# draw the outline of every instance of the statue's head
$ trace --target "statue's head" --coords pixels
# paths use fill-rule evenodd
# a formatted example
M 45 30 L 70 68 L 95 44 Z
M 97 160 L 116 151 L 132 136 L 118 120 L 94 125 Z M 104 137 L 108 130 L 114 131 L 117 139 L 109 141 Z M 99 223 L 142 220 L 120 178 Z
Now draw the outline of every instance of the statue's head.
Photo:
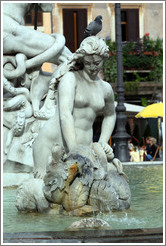
M 109 49 L 105 42 L 101 37 L 95 36 L 92 36 L 85 38 L 81 43 L 79 48 L 76 52 L 77 54 L 81 56 L 90 55 L 97 55 L 103 58 L 104 59 L 109 57 Z
M 85 59 L 87 59 L 87 57 L 91 57 L 93 60 L 99 60 L 94 63 L 100 63 L 99 65 L 94 72 L 94 76 L 97 74 L 102 66 L 104 60 L 109 57 L 109 49 L 105 42 L 101 37 L 96 36 L 92 36 L 85 38 L 81 43 L 79 49 L 75 50 L 77 51 L 69 57 L 67 63 L 63 63 L 61 68 L 60 66 L 57 74 L 54 78 L 54 79 L 56 82 L 57 85 L 59 80 L 66 72 L 73 70 L 80 70 L 84 68 L 85 68 Z M 86 71 L 91 73 L 93 72 L 91 71 Z M 99 61 L 100 60 L 102 60 L 102 63 Z M 86 67 L 88 68 L 88 64 Z
M 91 36 L 86 38 L 81 42 L 79 49 L 77 49 L 72 58 L 71 61 L 70 61 L 73 66 L 70 67 L 74 69 L 75 70 L 81 69 L 83 68 L 85 64 L 83 64 L 84 62 L 85 57 L 97 57 L 103 61 L 107 58 L 109 57 L 109 49 L 105 42 L 101 37 L 95 36 Z

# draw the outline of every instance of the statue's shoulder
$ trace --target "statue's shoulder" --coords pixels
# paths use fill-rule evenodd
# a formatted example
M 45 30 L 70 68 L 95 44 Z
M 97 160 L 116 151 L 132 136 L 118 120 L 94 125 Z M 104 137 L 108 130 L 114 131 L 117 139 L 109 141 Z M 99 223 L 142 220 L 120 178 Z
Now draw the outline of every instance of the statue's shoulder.
M 68 71 L 70 72 L 65 73 L 60 80 L 60 87 L 65 87 L 63 86 L 67 87 L 69 86 L 71 87 L 75 87 L 77 81 L 75 73 L 72 71 Z
M 101 80 L 101 82 L 103 86 L 106 90 L 108 90 L 112 91 L 112 87 L 111 84 L 103 80 Z
M 109 85 L 111 84 L 103 80 L 102 81 L 102 86 L 105 97 L 106 98 L 112 99 L 110 98 L 112 98 L 114 93 L 111 85 Z
M 67 79 L 72 80 L 76 78 L 76 75 L 74 71 L 69 71 L 63 75 L 62 80 L 66 80 Z

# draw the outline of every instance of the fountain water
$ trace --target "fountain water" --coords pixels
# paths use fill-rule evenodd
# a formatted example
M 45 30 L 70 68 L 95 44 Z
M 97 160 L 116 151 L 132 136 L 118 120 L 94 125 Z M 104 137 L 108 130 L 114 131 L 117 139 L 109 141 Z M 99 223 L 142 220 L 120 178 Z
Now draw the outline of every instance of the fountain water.
M 162 168 L 160 167 L 154 172 L 157 177 L 154 181 L 152 176 L 147 175 L 147 171 L 152 172 L 149 166 L 147 169 L 131 168 L 123 168 L 122 163 L 114 156 L 112 148 L 107 144 L 114 128 L 116 117 L 114 102 L 114 96 L 111 86 L 98 77 L 98 73 L 102 67 L 104 59 L 108 57 L 108 48 L 103 40 L 96 36 L 88 37 L 82 41 L 79 49 L 73 54 L 66 48 L 64 36 L 58 34 L 52 35 L 47 35 L 20 25 L 25 13 L 35 5 L 28 3 L 3 3 L 4 27 L 4 48 L 3 52 L 4 64 L 3 68 L 4 74 L 4 170 L 6 174 L 12 173 L 32 176 L 27 182 L 23 177 L 23 183 L 18 189 L 4 188 L 4 202 L 3 211 L 4 233 L 19 232 L 65 231 L 73 222 L 81 218 L 78 216 L 90 215 L 96 218 L 102 218 L 109 224 L 112 229 L 150 227 L 161 227 L 162 209 Z M 92 144 L 93 135 L 92 126 L 97 115 L 102 112 L 104 116 L 99 141 Z M 59 66 L 53 74 L 44 74 L 40 68 L 43 63 L 49 61 Z M 51 11 L 51 5 L 42 3 L 38 6 L 44 11 Z M 24 48 L 21 43 L 15 43 L 15 36 L 26 42 Z M 31 36 L 31 43 L 25 36 Z M 17 55 L 12 54 L 14 46 Z M 15 27 L 15 32 L 8 27 Z M 152 203 L 155 207 L 155 212 L 152 207 Z M 14 17 L 18 17 L 18 23 Z M 36 43 L 36 39 L 41 41 Z
M 101 212 L 98 214 L 91 215 L 96 218 L 100 218 L 108 222 L 112 229 L 125 229 L 148 228 L 155 228 L 162 227 L 163 223 L 163 169 L 161 165 L 152 166 L 150 165 L 145 167 L 143 166 L 125 166 L 124 169 L 130 179 L 131 195 L 132 193 L 131 205 L 130 209 L 124 211 L 110 212 L 105 214 Z M 63 231 L 67 229 L 73 222 L 82 218 L 82 217 L 65 216 L 61 215 L 45 214 L 38 214 L 34 213 L 26 214 L 18 212 L 15 206 L 15 199 L 16 189 L 6 188 L 4 191 L 4 199 L 3 208 L 4 212 L 3 216 L 4 224 L 4 233 L 15 232 L 54 231 Z

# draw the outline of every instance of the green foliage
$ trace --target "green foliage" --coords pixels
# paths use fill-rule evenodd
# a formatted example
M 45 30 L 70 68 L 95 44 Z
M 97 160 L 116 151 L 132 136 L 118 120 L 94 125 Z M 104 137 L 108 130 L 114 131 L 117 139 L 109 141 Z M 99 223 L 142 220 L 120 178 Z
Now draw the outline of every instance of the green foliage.
M 162 39 L 158 38 L 156 39 L 158 40 L 154 41 L 154 50 L 159 51 L 162 55 L 163 53 L 163 43 Z
M 135 73 L 135 77 L 134 81 L 138 82 L 143 81 L 159 81 L 162 79 L 163 71 L 163 41 L 159 38 L 158 37 L 155 41 L 149 38 L 149 34 L 148 33 L 142 38 L 144 39 L 137 41 L 139 42 L 126 42 L 123 46 L 123 62 L 124 70 L 150 70 L 150 73 L 147 75 L 142 77 L 139 75 Z M 112 83 L 117 81 L 117 77 L 116 50 L 116 43 L 111 41 L 111 38 L 110 40 L 106 40 L 106 42 L 109 47 L 110 55 L 108 59 L 104 62 L 104 67 L 103 72 L 105 81 L 112 82 Z M 124 81 L 125 79 L 129 80 L 125 77 L 125 72 L 124 74 Z
M 127 82 L 124 82 L 125 91 L 128 91 L 133 92 L 137 90 L 139 86 L 139 82 L 135 81 L 137 82 L 133 81 L 130 81 L 132 82 L 125 81 Z
M 111 41 L 111 39 L 107 39 L 106 42 L 106 43 L 109 48 L 110 52 L 116 52 L 116 42 L 115 41 Z
M 143 38 L 142 47 L 143 47 L 143 51 L 157 51 L 161 53 L 162 55 L 163 51 L 163 43 L 162 39 L 159 38 L 159 37 L 155 40 L 150 39 L 150 37 L 145 34 Z
M 151 81 L 160 81 L 162 79 L 163 73 L 163 57 L 161 56 L 162 57 L 158 57 L 158 59 L 155 59 L 154 62 L 154 69 L 150 72 L 149 76 Z
M 133 54 L 129 55 L 123 58 L 126 58 L 124 59 L 123 59 L 123 63 L 126 69 L 134 68 L 135 69 L 140 69 L 144 70 L 147 69 L 151 69 L 153 66 L 153 58 L 152 56 L 142 55 L 144 54 L 136 55 L 131 55 Z
M 105 60 L 103 68 L 104 77 L 105 81 L 107 81 L 113 83 L 117 81 L 117 67 L 116 56 L 114 54 L 116 51 L 116 44 L 115 42 L 111 42 L 111 40 L 107 40 L 106 42 L 109 47 L 110 52 L 110 56 L 109 59 Z
M 136 78 L 135 81 L 136 82 L 146 81 L 148 78 L 148 76 L 143 76 L 143 77 L 139 75 L 139 74 L 135 72 L 134 74 Z
M 117 80 L 117 69 L 116 56 L 112 56 L 111 58 L 107 59 L 104 63 L 103 69 L 104 77 L 105 81 L 112 82 L 110 83 L 115 83 Z
M 135 44 L 134 42 L 126 42 L 124 46 L 123 47 L 123 57 L 126 58 L 129 54 L 130 52 L 134 50 Z
M 142 97 L 141 100 L 141 105 L 145 107 L 148 105 L 148 101 L 146 97 Z

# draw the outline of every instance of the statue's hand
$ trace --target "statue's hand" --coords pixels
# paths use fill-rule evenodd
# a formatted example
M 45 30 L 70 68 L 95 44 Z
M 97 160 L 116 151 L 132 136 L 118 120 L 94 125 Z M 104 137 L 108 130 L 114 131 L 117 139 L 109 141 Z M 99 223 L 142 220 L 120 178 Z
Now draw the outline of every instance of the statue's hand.
M 112 160 L 114 158 L 113 149 L 110 147 L 111 146 L 106 143 L 99 142 L 103 149 L 106 154 L 107 158 L 108 161 Z

